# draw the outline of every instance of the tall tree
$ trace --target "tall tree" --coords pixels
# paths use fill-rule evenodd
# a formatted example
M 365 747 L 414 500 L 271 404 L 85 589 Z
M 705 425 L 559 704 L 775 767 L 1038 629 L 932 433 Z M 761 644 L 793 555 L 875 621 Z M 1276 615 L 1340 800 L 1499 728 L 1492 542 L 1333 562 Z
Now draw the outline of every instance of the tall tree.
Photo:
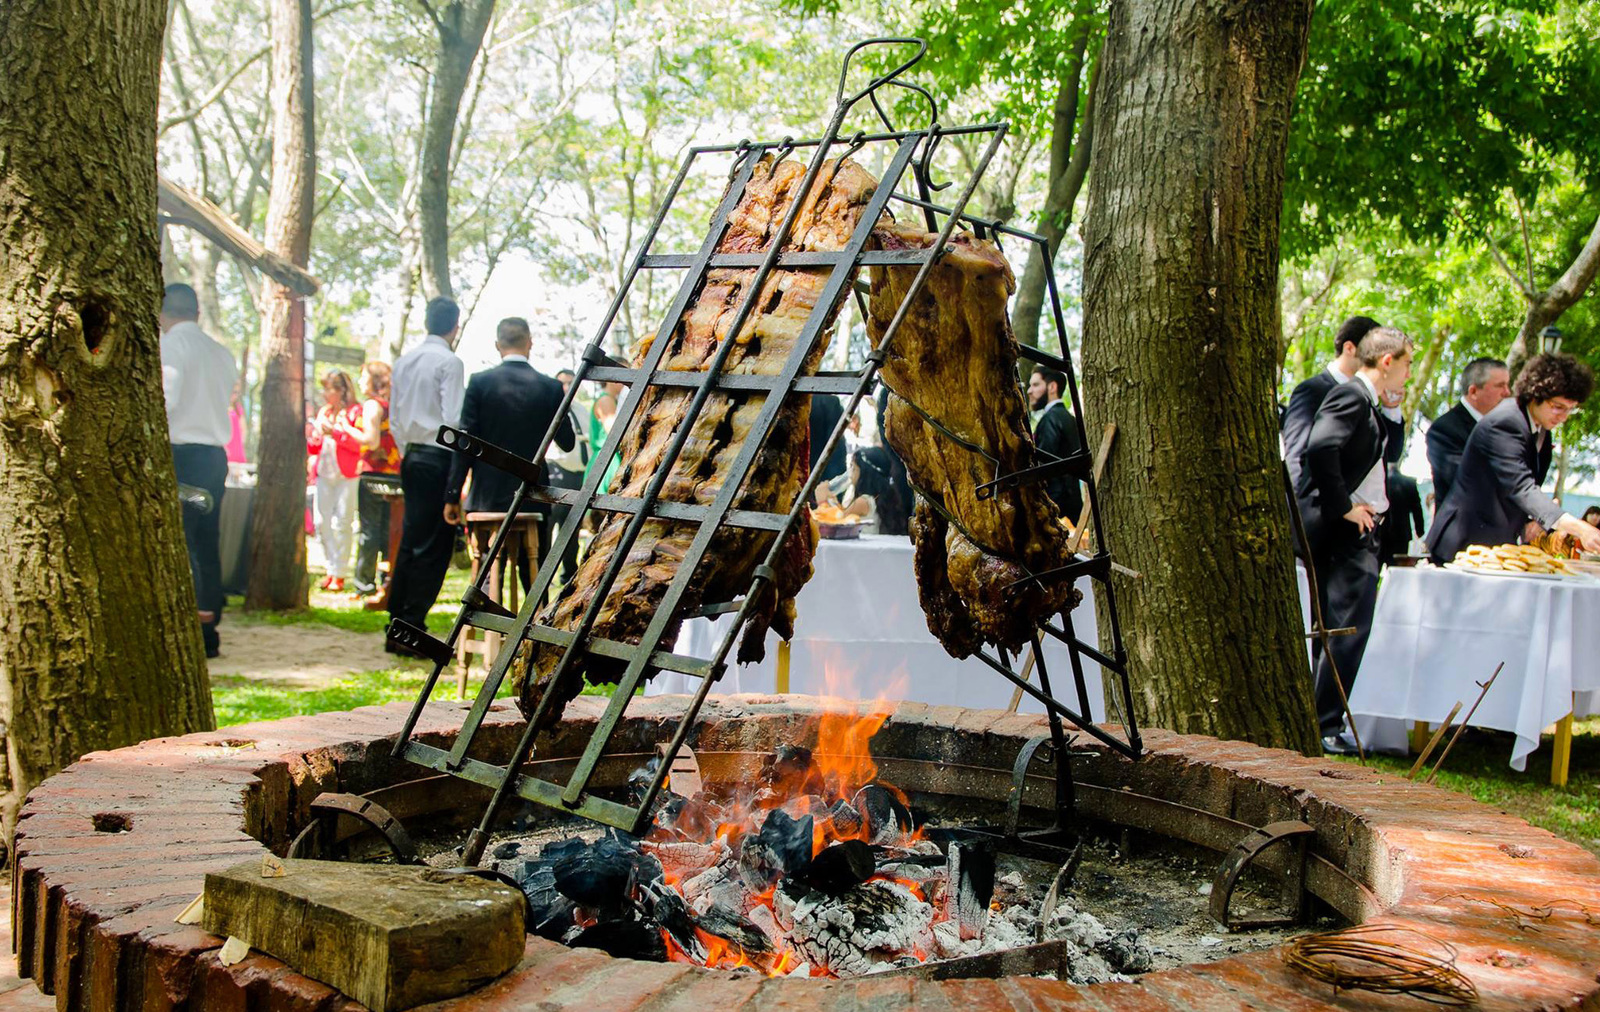
M 427 0 L 418 0 L 435 25 L 438 35 L 430 100 L 423 139 L 418 207 L 420 224 L 422 285 L 425 297 L 455 296 L 450 275 L 450 183 L 454 165 L 452 151 L 461 104 L 487 28 L 495 8 L 495 0 L 452 0 L 439 9 Z
M 0 6 L 0 552 L 0 718 L 7 724 L 2 808 L 8 835 L 20 800 L 32 786 L 85 752 L 215 726 L 180 520 L 164 411 L 157 317 L 160 295 L 155 160 L 157 85 L 165 7 L 163 0 L 12 0 Z
M 1279 459 L 1274 398 L 1278 313 L 1279 219 L 1291 105 L 1306 46 L 1312 0 L 1119 0 L 1113 6 L 1101 67 L 1096 148 L 1091 166 L 1086 231 L 1084 370 L 1089 432 L 1115 422 L 1120 432 L 1101 489 L 1108 538 L 1122 562 L 1142 575 L 1117 581 L 1140 717 L 1155 725 L 1313 752 L 1318 748 Z
M 307 597 L 306 552 L 303 520 L 305 476 L 305 304 L 298 294 L 270 279 L 263 280 L 267 303 L 262 325 L 263 384 L 260 400 L 261 435 L 258 459 L 258 480 L 251 517 L 251 562 L 245 607 L 283 610 L 304 607 Z M 273 142 L 271 186 L 267 212 L 266 243 L 268 248 L 302 268 L 309 263 L 315 177 L 312 13 L 310 0 L 272 0 L 272 72 Z

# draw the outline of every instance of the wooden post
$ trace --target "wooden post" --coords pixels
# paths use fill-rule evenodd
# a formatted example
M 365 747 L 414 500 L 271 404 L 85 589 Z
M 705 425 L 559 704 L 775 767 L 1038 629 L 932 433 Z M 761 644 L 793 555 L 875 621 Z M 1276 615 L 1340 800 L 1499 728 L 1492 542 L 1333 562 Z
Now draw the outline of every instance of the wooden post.
M 1555 786 L 1563 787 L 1567 785 L 1570 768 L 1570 757 L 1572 738 L 1573 715 L 1570 711 L 1556 723 L 1550 783 Z
M 791 644 L 789 640 L 779 640 L 776 666 L 775 692 L 779 694 L 787 694 L 790 690 L 790 676 Z

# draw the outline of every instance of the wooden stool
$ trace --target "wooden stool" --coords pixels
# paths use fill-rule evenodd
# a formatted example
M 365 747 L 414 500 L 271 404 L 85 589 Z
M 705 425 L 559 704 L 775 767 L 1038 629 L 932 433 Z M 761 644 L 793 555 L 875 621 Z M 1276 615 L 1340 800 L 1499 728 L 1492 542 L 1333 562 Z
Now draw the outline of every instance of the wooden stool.
M 542 514 L 523 510 L 513 521 L 501 553 L 494 561 L 483 589 L 485 595 L 513 612 L 518 611 L 521 591 L 520 582 L 516 574 L 517 545 L 525 545 L 531 572 L 536 573 L 540 564 Z M 502 637 L 500 633 L 469 626 L 463 627 L 457 639 L 456 652 L 459 699 L 467 698 L 468 675 L 472 654 L 483 657 L 486 670 L 499 650 Z M 502 512 L 472 512 L 465 515 L 466 538 L 472 561 L 471 579 L 477 581 L 482 560 L 506 514 Z

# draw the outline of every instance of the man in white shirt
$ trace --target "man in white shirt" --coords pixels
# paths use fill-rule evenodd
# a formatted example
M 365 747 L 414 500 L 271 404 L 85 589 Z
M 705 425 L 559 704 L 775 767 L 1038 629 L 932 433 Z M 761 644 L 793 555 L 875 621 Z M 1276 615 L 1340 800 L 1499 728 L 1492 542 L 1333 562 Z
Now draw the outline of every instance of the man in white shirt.
M 1379 528 L 1389 508 L 1384 452 L 1391 433 L 1381 411 L 1387 395 L 1403 393 L 1409 376 L 1413 343 L 1401 332 L 1390 327 L 1370 330 L 1359 343 L 1361 366 L 1351 381 L 1337 386 L 1322 400 L 1308 437 L 1297 494 L 1315 567 L 1325 624 L 1331 628 L 1355 628 L 1355 634 L 1332 639 L 1325 651 L 1316 648 L 1316 701 L 1324 749 L 1332 754 L 1353 750 L 1353 743 L 1342 732 L 1344 701 L 1357 675 L 1374 612 L 1379 574 Z
M 224 607 L 220 553 L 220 505 L 224 493 L 228 467 L 225 448 L 231 436 L 229 409 L 238 374 L 232 355 L 198 326 L 198 300 L 192 286 L 174 283 L 165 287 L 160 315 L 163 386 L 177 483 L 204 490 L 211 498 L 209 510 L 185 501 L 181 514 L 207 658 L 219 657 L 219 638 L 216 627 Z
M 456 528 L 445 520 L 440 507 L 451 475 L 451 452 L 436 442 L 440 425 L 459 426 L 465 387 L 463 361 L 453 352 L 458 333 L 459 309 L 452 299 L 441 297 L 429 301 L 425 311 L 426 337 L 420 345 L 399 358 L 392 370 L 390 405 L 390 429 L 403 454 L 400 477 L 405 499 L 402 533 L 390 585 L 388 604 L 390 616 L 422 629 L 442 586 L 454 549 Z M 393 653 L 410 654 L 411 650 L 389 639 L 385 648 Z

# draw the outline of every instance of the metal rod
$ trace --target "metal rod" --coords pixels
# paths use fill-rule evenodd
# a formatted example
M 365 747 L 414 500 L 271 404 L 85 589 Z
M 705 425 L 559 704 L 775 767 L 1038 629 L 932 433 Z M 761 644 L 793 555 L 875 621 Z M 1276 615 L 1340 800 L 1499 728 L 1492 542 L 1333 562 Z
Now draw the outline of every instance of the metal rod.
M 1407 773 L 1407 779 L 1413 779 L 1422 768 L 1435 747 L 1453 725 L 1455 718 L 1465 704 L 1457 700 L 1444 721 L 1431 737 L 1419 754 L 1413 765 Z
M 1434 781 L 1457 740 L 1469 724 L 1478 706 L 1494 683 L 1506 664 L 1502 660 L 1486 683 L 1477 683 L 1481 689 L 1480 694 L 1449 741 L 1427 778 L 1424 782 L 1430 784 Z
M 1023 681 L 1005 666 L 984 651 L 980 650 L 973 654 L 1036 700 L 1048 711 L 1053 711 L 1070 720 L 1082 730 L 1121 754 L 1136 760 L 1142 756 L 1142 747 L 1135 747 L 1112 736 L 1094 724 L 1090 717 L 1078 714 L 1051 696 L 1041 692 L 1029 683 Z
M 982 124 L 954 127 L 940 127 L 940 133 L 946 136 L 979 134 L 1008 129 L 1008 124 L 1004 122 L 991 122 Z M 876 132 L 853 138 L 868 142 L 898 141 L 914 134 L 924 134 L 927 130 L 898 130 Z M 728 153 L 740 150 L 740 144 L 694 146 L 691 151 L 703 154 Z M 791 147 L 797 149 L 818 146 L 824 142 L 824 138 L 811 138 L 786 142 Z M 784 142 L 774 140 L 759 143 L 741 142 L 746 146 L 773 148 Z
M 1340 697 L 1343 710 L 1348 719 L 1353 739 L 1357 747 L 1358 761 L 1363 765 L 1367 764 L 1364 750 L 1336 662 L 1329 649 L 1328 634 L 1322 611 L 1319 587 L 1311 548 L 1290 477 L 1287 463 L 1283 462 L 1280 467 L 1283 485 L 1287 496 L 1294 536 L 1302 549 L 1308 584 L 1308 598 L 1313 614 L 1313 631 L 1317 633 L 1323 654 L 1327 656 L 1334 682 Z

